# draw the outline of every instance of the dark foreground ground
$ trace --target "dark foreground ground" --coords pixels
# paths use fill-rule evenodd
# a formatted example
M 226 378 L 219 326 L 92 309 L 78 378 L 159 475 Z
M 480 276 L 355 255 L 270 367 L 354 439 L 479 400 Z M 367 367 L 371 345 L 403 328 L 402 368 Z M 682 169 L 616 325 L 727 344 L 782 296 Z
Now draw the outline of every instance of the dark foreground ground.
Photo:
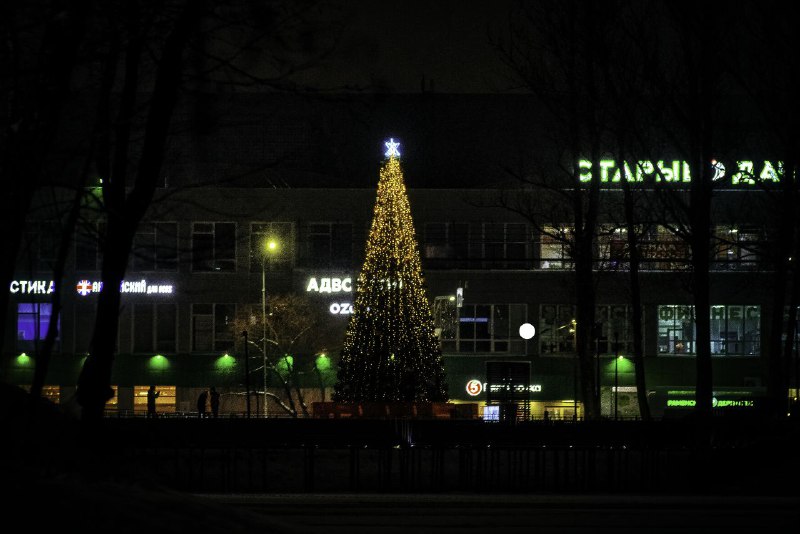
M 5 499 L 2 516 L 4 525 L 20 525 L 31 531 L 139 533 L 143 532 L 306 533 L 347 534 L 376 533 L 410 533 L 465 534 L 483 532 L 590 533 L 773 533 L 796 532 L 800 521 L 800 499 L 793 497 L 775 497 L 596 495 L 444 494 L 186 494 L 146 485 L 104 481 L 82 481 L 58 479 L 33 485 L 23 483 L 10 486 L 14 493 Z
M 460 494 L 382 495 L 349 494 L 341 495 L 310 494 L 301 496 L 296 495 L 277 494 L 273 495 L 202 495 L 201 500 L 245 510 L 306 532 L 347 533 L 383 532 L 388 533 L 433 532 L 441 534 L 483 532 L 587 533 L 638 532 L 675 533 L 728 533 L 795 532 L 800 524 L 800 498 L 736 498 L 713 496 L 669 496 L 647 497 L 632 495 L 605 496 L 591 495 L 525 495 L 503 494 L 471 495 Z
M 440 532 L 795 532 L 800 530 L 800 428 L 792 421 L 737 420 L 595 423 L 501 426 L 472 421 L 338 420 L 111 420 L 87 428 L 50 405 L 29 406 L 17 391 L 0 402 L 0 480 L 4 488 L 0 526 L 21 525 L 28 531 L 99 532 Z

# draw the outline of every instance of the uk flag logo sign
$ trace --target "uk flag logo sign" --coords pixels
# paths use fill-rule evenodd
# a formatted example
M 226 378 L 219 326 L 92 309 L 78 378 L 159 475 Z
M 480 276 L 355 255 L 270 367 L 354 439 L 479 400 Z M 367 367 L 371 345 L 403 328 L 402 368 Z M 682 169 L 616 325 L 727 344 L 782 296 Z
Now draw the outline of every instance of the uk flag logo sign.
M 92 283 L 87 280 L 80 280 L 77 285 L 77 291 L 80 296 L 85 296 L 92 292 Z

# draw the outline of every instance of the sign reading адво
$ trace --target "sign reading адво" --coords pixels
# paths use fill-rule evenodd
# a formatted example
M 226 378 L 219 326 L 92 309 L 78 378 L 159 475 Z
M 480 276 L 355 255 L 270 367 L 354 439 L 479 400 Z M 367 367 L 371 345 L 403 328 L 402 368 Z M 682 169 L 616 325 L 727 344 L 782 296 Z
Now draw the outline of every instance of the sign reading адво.
M 336 277 L 311 277 L 306 286 L 306 292 L 329 293 L 352 292 L 352 281 L 351 277 L 340 278 Z
M 594 163 L 589 160 L 583 159 L 578 161 L 579 179 L 583 184 L 598 178 L 601 183 L 618 183 L 624 180 L 628 182 L 642 182 L 649 180 L 659 183 L 691 183 L 691 170 L 688 162 L 679 160 L 664 160 L 652 161 L 646 160 L 631 162 L 625 161 L 620 166 L 616 160 L 604 159 Z M 713 181 L 719 182 L 730 178 L 730 185 L 753 185 L 759 182 L 777 182 L 783 171 L 783 162 L 741 160 L 735 162 L 735 166 L 729 170 L 722 161 L 712 161 Z

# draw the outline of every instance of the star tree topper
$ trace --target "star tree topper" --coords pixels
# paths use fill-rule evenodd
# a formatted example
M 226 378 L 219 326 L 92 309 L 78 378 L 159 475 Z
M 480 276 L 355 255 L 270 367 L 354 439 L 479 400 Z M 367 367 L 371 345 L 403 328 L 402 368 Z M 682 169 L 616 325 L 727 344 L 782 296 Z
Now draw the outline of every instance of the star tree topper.
M 398 149 L 400 142 L 394 142 L 393 138 L 390 138 L 390 140 L 384 143 L 388 150 L 385 153 L 385 157 L 389 158 L 394 157 L 400 157 L 400 153 Z

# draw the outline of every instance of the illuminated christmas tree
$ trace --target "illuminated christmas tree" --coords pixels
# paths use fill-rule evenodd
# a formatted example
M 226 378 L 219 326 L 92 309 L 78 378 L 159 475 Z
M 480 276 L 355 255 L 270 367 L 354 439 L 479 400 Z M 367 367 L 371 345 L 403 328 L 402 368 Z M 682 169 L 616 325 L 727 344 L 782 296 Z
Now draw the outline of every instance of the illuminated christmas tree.
M 366 257 L 357 283 L 355 303 L 344 341 L 334 398 L 343 402 L 435 402 L 448 400 L 441 350 L 434 332 L 431 310 L 426 295 L 411 213 L 399 158 L 398 144 L 391 140 L 387 144 L 386 160 L 381 169 L 374 215 L 366 249 Z

